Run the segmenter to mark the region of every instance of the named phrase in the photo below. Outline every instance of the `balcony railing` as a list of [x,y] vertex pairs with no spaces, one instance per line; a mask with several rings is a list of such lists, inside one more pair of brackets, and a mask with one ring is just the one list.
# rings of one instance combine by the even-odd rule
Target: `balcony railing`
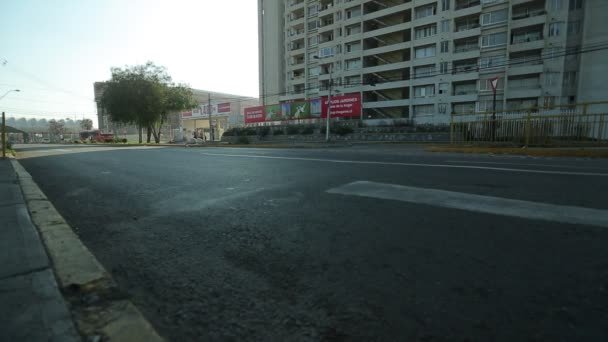
[[455,65],[452,71],[453,74],[459,73],[472,72],[476,72],[477,70],[477,64],[468,64],[464,65]]
[[535,65],[542,64],[542,57],[539,55],[529,55],[531,56],[526,56],[514,58],[510,59],[509,64],[513,66],[513,67],[522,66]]
[[481,27],[479,23],[471,23],[473,24],[457,25],[456,28],[456,32],[466,31],[469,30]]
[[472,7],[480,5],[482,3],[478,0],[472,0],[470,1],[461,1],[456,3],[455,10],[458,10]]
[[543,33],[537,32],[533,33],[527,33],[520,35],[514,35],[512,38],[512,44],[516,44],[529,42],[541,40],[543,39],[542,34]]
[[454,51],[456,53],[461,53],[470,51],[479,50],[479,45],[475,44],[476,45],[472,45],[466,44],[468,45],[461,45],[455,46]]
[[518,13],[513,13],[512,20],[519,20],[532,17],[540,16],[546,14],[546,11],[543,9],[535,9],[537,10],[525,11]]

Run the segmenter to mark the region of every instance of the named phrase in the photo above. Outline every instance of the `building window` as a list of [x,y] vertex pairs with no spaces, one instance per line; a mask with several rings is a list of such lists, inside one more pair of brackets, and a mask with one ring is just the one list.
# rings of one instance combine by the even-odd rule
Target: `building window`
[[319,50],[318,56],[321,57],[333,56],[334,53],[333,48],[329,47],[327,47]]
[[442,21],[441,22],[441,32],[449,32],[450,30],[450,21],[448,20],[444,20]]
[[435,15],[436,13],[436,8],[435,4],[431,4],[433,5],[422,6],[415,9],[415,19],[419,19]]
[[560,73],[558,72],[545,72],[544,75],[545,86],[549,87],[557,85]]
[[449,52],[449,41],[442,41],[440,44],[440,49],[441,53],[445,53]]
[[571,35],[575,35],[580,33],[581,27],[581,21],[577,21],[572,21],[568,23],[568,34]]
[[435,86],[433,85],[425,85],[421,86],[418,86],[414,87],[414,96],[417,97],[427,97],[434,96],[435,94]]
[[435,24],[434,24],[422,27],[420,27],[415,29],[415,39],[421,39],[433,36],[437,34],[437,28]]
[[315,35],[308,38],[308,42],[309,46],[314,46],[318,45],[319,39],[320,38],[316,35]]
[[311,16],[316,15],[318,12],[318,6],[316,5],[311,5],[313,6],[308,6],[308,15]]
[[448,62],[441,62],[440,65],[440,74],[447,74],[448,72]]
[[315,21],[309,21],[308,24],[308,30],[316,30],[319,26],[319,21],[317,20],[313,20]]
[[575,10],[580,9],[582,8],[582,4],[583,0],[570,0],[569,3],[569,10]]
[[451,0],[441,0],[442,7],[442,11],[446,11],[450,9],[450,4]]
[[476,105],[475,102],[467,102],[465,103],[454,103],[453,105],[453,109],[454,113],[464,114],[465,113],[473,113],[475,110]]
[[562,52],[561,51],[562,48],[558,47],[551,47],[553,48],[548,48],[546,56],[547,56],[547,59],[555,59],[559,57]]
[[480,60],[480,69],[489,69],[501,67],[504,67],[506,63],[506,57],[503,55],[496,55],[498,56],[493,56],[481,57]]
[[415,58],[421,58],[432,57],[436,55],[436,44],[431,44],[433,45],[429,45],[415,48]]
[[361,59],[359,58],[354,59],[346,60],[345,63],[346,70],[350,70],[357,69],[361,68]]
[[346,44],[346,52],[348,53],[361,50],[361,42],[358,41],[356,42]]
[[314,66],[316,67],[309,68],[309,76],[316,76],[320,75],[321,69],[319,66]]
[[[479,91],[492,91],[492,88],[490,79],[480,79],[479,82]],[[504,80],[503,78],[499,78],[498,80],[496,89],[499,90],[503,90],[504,88]]]
[[449,87],[449,83],[439,83],[438,88],[438,93],[441,94],[447,94],[448,92]]
[[419,66],[414,68],[414,77],[416,78],[429,77],[434,76],[435,72],[435,65],[433,64],[431,65]]
[[430,105],[417,105],[413,107],[414,109],[414,114],[415,116],[426,115],[431,115],[435,113],[435,109],[433,104],[428,104]]
[[361,16],[361,10],[360,6],[358,6],[346,10],[346,19],[349,19]]
[[350,76],[344,78],[344,85],[348,87],[351,87],[361,85],[361,80],[360,76]]
[[549,0],[549,8],[554,11],[556,11],[561,10],[561,6],[562,0]]
[[493,34],[485,35],[481,37],[481,46],[484,47],[490,47],[502,45],[506,44],[507,40],[507,33],[505,32],[499,32]]
[[577,72],[575,71],[567,71],[569,72],[564,72],[563,79],[563,86],[566,87],[572,87],[576,86]]
[[555,22],[557,23],[553,23],[549,24],[549,36],[551,37],[555,36],[559,36],[561,31],[562,23],[560,22]]
[[481,17],[481,22],[482,26],[495,24],[508,21],[507,20],[508,12],[507,8],[502,10],[494,11],[489,13],[483,14]]
[[350,26],[346,28],[347,34],[348,35],[352,35],[357,34],[361,32],[361,25],[359,24],[351,26]]
[[[476,111],[479,112],[492,112],[493,110],[493,106],[494,102],[492,98],[489,98],[486,96],[482,97],[480,97],[479,102],[478,100]],[[496,102],[496,110],[498,111],[502,111],[503,107],[503,102],[502,98],[497,97]]]

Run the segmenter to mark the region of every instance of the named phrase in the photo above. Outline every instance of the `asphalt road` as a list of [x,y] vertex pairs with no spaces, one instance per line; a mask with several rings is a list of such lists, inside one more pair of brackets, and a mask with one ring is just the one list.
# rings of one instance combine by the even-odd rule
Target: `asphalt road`
[[138,149],[66,146],[23,146],[17,147],[21,162],[86,244],[165,338],[174,341],[199,340],[224,341],[608,341],[608,160],[424,153],[421,148],[402,145],[313,149],[143,148]]

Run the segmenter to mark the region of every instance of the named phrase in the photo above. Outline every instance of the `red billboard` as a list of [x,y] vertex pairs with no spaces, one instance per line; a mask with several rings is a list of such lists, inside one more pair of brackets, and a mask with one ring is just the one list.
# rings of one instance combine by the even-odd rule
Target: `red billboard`
[[256,106],[258,107],[253,107],[245,108],[244,111],[245,124],[254,123],[266,122],[265,107],[263,106]]
[[218,113],[224,113],[231,112],[231,104],[229,103],[221,103],[217,105],[217,109]]
[[[331,117],[361,117],[361,96],[359,92],[354,94],[349,94],[337,96],[332,96],[331,101]],[[322,117],[326,118],[328,110],[328,100],[326,96],[322,100]]]
[[182,112],[181,114],[182,118],[192,117],[193,116],[193,112],[191,111],[187,111],[189,112]]

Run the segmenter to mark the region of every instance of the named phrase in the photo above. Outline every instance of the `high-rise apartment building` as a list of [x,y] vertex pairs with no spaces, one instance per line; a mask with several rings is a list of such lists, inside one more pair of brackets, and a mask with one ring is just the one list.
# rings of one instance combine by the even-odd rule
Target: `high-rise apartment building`
[[586,26],[586,17],[592,13],[599,17],[602,11],[594,12],[593,8],[606,8],[606,0],[293,0],[258,0],[259,9],[260,61],[260,96],[269,104],[327,96],[330,79],[338,93],[360,93],[362,100],[362,117],[366,119],[384,119],[413,118],[419,122],[447,122],[451,112],[492,111],[493,95],[490,79],[498,77],[496,106],[498,110],[577,102],[582,88],[580,74],[586,71],[586,76],[595,77],[590,65],[580,65],[586,46],[594,46],[608,40],[601,36],[602,23],[596,18],[592,27]]

